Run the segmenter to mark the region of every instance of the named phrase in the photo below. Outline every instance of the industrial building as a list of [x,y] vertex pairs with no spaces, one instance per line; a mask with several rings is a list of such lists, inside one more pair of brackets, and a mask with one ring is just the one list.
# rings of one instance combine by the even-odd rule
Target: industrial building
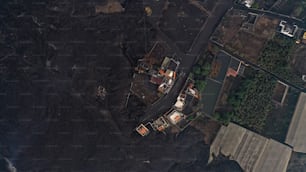
[[237,162],[245,172],[285,172],[287,168],[291,155],[292,149],[288,146],[278,142],[272,139],[266,138],[258,134],[240,126],[233,123],[231,123],[227,126],[222,126],[219,131],[211,146],[210,151],[210,162],[217,156],[221,154]]

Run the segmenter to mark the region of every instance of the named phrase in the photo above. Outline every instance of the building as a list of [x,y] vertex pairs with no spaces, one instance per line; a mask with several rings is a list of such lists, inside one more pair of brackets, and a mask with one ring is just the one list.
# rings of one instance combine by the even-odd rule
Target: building
[[175,109],[178,111],[182,112],[185,114],[191,113],[189,112],[191,111],[192,113],[192,108],[197,102],[200,98],[200,94],[198,90],[196,89],[194,85],[194,81],[192,79],[188,78],[181,92],[177,98],[177,100],[173,107]]
[[222,126],[219,131],[211,146],[210,151],[211,155],[209,161],[210,163],[216,155],[217,156],[221,154],[228,157],[233,160],[237,161],[237,162],[245,172],[285,172],[287,168],[291,155],[292,149],[288,146],[271,139],[266,138],[260,135],[233,123],[231,123],[227,126]]
[[160,116],[157,120],[153,121],[152,125],[153,129],[158,131],[162,132],[170,126],[168,122],[164,119],[165,118],[161,116],[161,118]]
[[306,75],[302,75],[302,79],[305,83],[306,81]]
[[185,118],[185,115],[182,113],[175,110],[171,111],[167,117],[167,118],[170,122],[171,124],[175,125],[177,124]]
[[256,0],[242,0],[239,2],[249,8],[251,8],[255,1]]
[[285,35],[290,37],[294,37],[298,29],[298,26],[296,25],[291,25],[286,22],[287,21],[281,20],[281,22],[279,24],[280,28],[280,32]]
[[306,93],[300,93],[300,95],[294,112],[293,117],[290,124],[288,132],[286,138],[285,142],[293,147],[293,151],[304,153],[306,153],[306,106]]
[[177,100],[175,104],[174,103],[174,108],[180,111],[182,111],[184,109],[185,103],[186,94],[181,93],[177,98]]
[[226,74],[227,77],[235,77],[239,75],[242,76],[244,72],[245,68],[245,67],[242,61],[239,60],[233,57],[232,57],[230,62],[229,67]]
[[163,82],[163,77],[156,75],[152,75],[150,81],[152,83],[156,85],[161,85]]
[[141,136],[145,136],[149,134],[151,132],[149,130],[145,125],[141,124],[136,128],[136,130]]
[[162,83],[160,84],[158,84],[158,91],[163,94],[167,94],[171,89],[174,84],[175,80],[176,80],[177,70],[180,63],[180,62],[174,60],[174,59],[167,57],[165,57],[165,59],[163,61],[159,71],[158,72],[157,76],[162,77]]

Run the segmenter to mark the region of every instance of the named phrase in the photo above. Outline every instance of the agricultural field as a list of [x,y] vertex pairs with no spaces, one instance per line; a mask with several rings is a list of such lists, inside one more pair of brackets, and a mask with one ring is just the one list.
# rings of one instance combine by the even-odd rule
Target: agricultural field
[[275,74],[284,79],[285,79],[298,86],[302,87],[306,84],[302,80],[302,75],[304,71],[305,66],[301,66],[299,65],[304,64],[305,56],[299,56],[298,52],[301,51],[295,43],[293,39],[287,37],[280,34],[277,34],[272,40],[268,41],[260,55],[260,57],[258,61],[258,65]]
[[292,152],[292,155],[287,168],[287,172],[295,172],[300,171],[298,172],[306,171],[306,154],[294,152]]
[[287,134],[288,130],[298,99],[300,91],[290,87],[288,92],[286,95],[284,102],[281,106],[279,105],[273,106],[273,108],[267,117],[265,126],[264,127],[263,134],[267,137],[272,138],[281,142],[284,142]]
[[304,0],[278,0],[271,8],[272,11],[283,14],[295,17],[303,20],[306,21],[306,1]]
[[304,44],[299,44],[301,45],[296,45],[294,50],[293,51],[292,59],[291,60],[291,64],[294,71],[295,72],[299,74],[306,74],[306,45]]
[[230,111],[226,112],[216,112],[214,117],[225,123],[232,121],[236,122],[245,127],[250,128],[258,132],[262,131],[265,125],[266,119],[269,113],[273,109],[272,96],[273,90],[275,86],[276,82],[271,76],[263,72],[252,71],[251,75],[241,80],[241,84],[236,88],[232,89],[227,100],[230,107]]
[[272,18],[264,15],[259,16],[259,15],[240,10],[233,9],[228,11],[212,36],[212,40],[222,45],[227,49],[235,54],[240,56],[254,63],[258,61],[259,54],[264,47],[265,43],[269,40],[275,35],[276,29],[279,23],[279,19]]

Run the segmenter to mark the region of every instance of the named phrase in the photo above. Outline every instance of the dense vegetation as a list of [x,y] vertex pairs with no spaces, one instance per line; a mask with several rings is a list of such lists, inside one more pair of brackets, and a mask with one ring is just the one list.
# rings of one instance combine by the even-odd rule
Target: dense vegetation
[[227,124],[230,120],[253,129],[257,131],[261,131],[264,127],[266,118],[269,113],[273,108],[271,99],[273,91],[276,81],[269,75],[263,72],[257,72],[253,77],[249,77],[243,81],[240,87],[231,94],[227,102],[232,106],[233,110],[231,112],[222,115],[217,113],[215,116],[217,119]]
[[193,79],[195,80],[195,84],[196,88],[200,91],[203,91],[205,88],[207,83],[206,82],[206,78],[209,74],[211,70],[211,64],[209,59],[211,55],[206,54],[204,58],[200,58],[197,63],[196,63],[192,69],[192,71]]
[[[241,85],[237,88],[231,91],[228,99],[228,103],[232,109],[226,113],[215,113],[215,118],[224,123],[228,123],[229,121],[233,121],[245,126],[253,129],[259,132],[263,130],[268,116],[273,110],[273,104],[271,100],[272,99],[273,89],[275,88],[276,80],[270,75],[264,72],[260,71],[256,72],[253,69],[250,74],[247,74],[245,78],[241,80]],[[277,75],[281,77],[290,81],[296,81],[299,79],[297,75],[293,73],[290,67],[290,60],[291,52],[294,47],[294,40],[288,37],[278,34],[273,39],[268,41],[265,47],[261,53],[258,63],[260,66]]]
[[279,34],[277,34],[272,40],[268,41],[265,47],[260,56],[258,64],[260,65],[269,71],[287,80],[292,81],[297,84],[298,84],[298,82],[296,82],[301,80],[299,76],[293,73],[290,66],[291,55],[290,51],[291,52],[293,48],[295,43],[293,39]]

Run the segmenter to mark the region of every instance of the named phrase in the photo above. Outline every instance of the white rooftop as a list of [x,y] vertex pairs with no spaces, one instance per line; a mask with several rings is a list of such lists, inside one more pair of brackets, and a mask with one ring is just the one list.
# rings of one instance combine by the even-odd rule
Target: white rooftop
[[281,28],[281,33],[285,35],[290,37],[294,37],[294,36],[298,29],[297,25],[291,25],[287,24],[287,22],[283,20],[282,20],[279,25]]
[[172,124],[176,124],[181,121],[184,117],[184,114],[181,113],[175,110],[173,111],[172,111],[170,115],[168,117],[170,121]]

